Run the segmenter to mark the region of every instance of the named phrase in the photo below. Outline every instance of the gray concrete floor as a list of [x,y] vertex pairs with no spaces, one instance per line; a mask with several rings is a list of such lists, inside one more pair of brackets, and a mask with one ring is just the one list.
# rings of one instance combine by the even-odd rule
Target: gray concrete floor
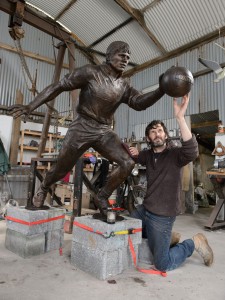
[[182,239],[192,237],[195,233],[200,232],[204,233],[208,239],[214,251],[215,261],[212,267],[206,267],[197,253],[195,253],[179,268],[173,271],[169,272],[167,277],[163,277],[156,275],[149,275],[141,273],[134,269],[128,270],[119,275],[113,277],[115,283],[111,284],[107,281],[101,281],[81,271],[70,264],[70,259],[71,241],[72,235],[65,234],[65,245],[63,251],[63,256],[59,255],[58,251],[54,251],[35,257],[24,259],[7,250],[4,245],[6,225],[4,220],[0,221],[0,299],[3,300],[67,300],[76,299],[80,300],[85,299],[112,300],[135,299],[148,300],[173,300],[225,300],[225,230],[221,229],[214,231],[205,231],[204,226],[211,211],[210,209],[201,209],[194,215],[181,215],[177,217],[174,229],[182,234]]

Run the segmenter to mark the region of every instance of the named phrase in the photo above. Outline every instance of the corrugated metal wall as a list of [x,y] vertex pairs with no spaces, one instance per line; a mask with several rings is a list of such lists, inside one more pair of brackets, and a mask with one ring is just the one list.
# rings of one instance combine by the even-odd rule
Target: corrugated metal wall
[[[131,83],[136,89],[141,91],[146,88],[153,86],[158,83],[158,77],[173,65],[186,66],[193,74],[206,68],[197,61],[199,56],[222,63],[225,63],[225,51],[214,43],[217,43],[224,47],[225,39],[223,38],[218,38],[217,40],[181,55],[138,73],[131,78]],[[154,119],[159,119],[163,120],[168,124],[167,120],[173,120],[175,121],[169,121],[168,129],[176,128],[176,122],[174,118],[173,111],[172,98],[165,95],[162,99],[161,99],[153,106],[144,111],[138,112],[123,105],[120,106],[115,116],[115,130],[121,138],[125,137],[130,138],[132,131],[135,131],[136,136],[144,136],[143,125],[141,124],[147,124]],[[225,123],[225,88],[224,79],[217,83],[213,83],[216,76],[214,73],[209,73],[195,79],[191,94],[191,98],[187,113],[189,115],[211,111],[215,110],[219,110],[219,118]],[[140,128],[142,132],[138,132]]]

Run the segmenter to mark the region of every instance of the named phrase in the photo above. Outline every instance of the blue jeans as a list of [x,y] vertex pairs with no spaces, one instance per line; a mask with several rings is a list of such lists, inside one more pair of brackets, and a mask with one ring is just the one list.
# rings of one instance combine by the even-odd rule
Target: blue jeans
[[181,243],[179,243],[172,247],[170,247],[172,228],[176,217],[169,217],[156,215],[146,210],[142,204],[137,210],[136,210],[131,213],[131,217],[143,220],[142,221],[143,233],[143,237],[148,238],[149,247],[153,255],[154,259],[154,264],[157,269],[161,271],[169,271],[175,269],[183,263],[186,259],[186,258],[191,256],[194,250],[194,243],[192,239],[185,240]]

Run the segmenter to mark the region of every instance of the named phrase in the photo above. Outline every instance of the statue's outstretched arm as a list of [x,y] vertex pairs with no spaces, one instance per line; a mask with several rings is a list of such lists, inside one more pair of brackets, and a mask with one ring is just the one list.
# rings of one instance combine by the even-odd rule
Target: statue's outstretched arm
[[16,118],[23,115],[25,116],[25,120],[28,117],[31,112],[43,104],[48,102],[57,97],[61,92],[62,94],[63,90],[60,84],[60,82],[49,85],[48,87],[47,87],[34,98],[28,105],[16,104],[9,107],[8,109],[15,119]]
[[15,119],[16,118],[23,115],[25,116],[24,120],[25,122],[27,118],[32,111],[39,107],[43,104],[48,102],[54,99],[60,94],[65,91],[72,91],[70,90],[81,88],[84,84],[85,86],[87,79],[88,81],[88,77],[90,66],[85,66],[78,69],[76,69],[72,72],[65,75],[62,79],[62,80],[56,83],[51,84],[48,86],[43,90],[27,105],[16,104],[9,107],[8,110],[9,110],[11,115],[13,115]]
[[159,76],[159,88],[153,91],[149,92],[145,94],[142,94],[131,87],[129,90],[130,95],[123,97],[126,98],[127,96],[128,100],[126,102],[130,107],[138,111],[144,110],[149,107],[156,103],[160,98],[164,96],[165,93],[161,85],[161,81],[163,74]]

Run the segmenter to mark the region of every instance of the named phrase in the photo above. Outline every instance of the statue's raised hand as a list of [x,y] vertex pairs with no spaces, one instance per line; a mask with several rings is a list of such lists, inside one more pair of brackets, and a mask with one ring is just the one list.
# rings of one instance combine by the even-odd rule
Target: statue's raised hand
[[14,105],[13,105],[8,108],[10,116],[11,115],[13,115],[14,118],[17,118],[23,115],[24,115],[24,118],[23,119],[25,123],[28,117],[31,112],[30,107],[29,105],[16,104]]

